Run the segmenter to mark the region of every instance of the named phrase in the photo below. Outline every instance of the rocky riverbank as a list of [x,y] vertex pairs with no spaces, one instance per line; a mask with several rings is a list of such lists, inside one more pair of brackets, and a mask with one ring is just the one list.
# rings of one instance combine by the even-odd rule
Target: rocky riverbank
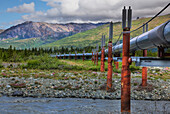
[[[84,72],[86,73],[78,72],[72,72],[68,73],[64,72],[53,73],[49,74],[49,77],[54,77],[52,78],[34,76],[32,75],[36,73],[29,74],[31,75],[28,77],[19,76],[15,75],[9,76],[8,75],[4,76],[5,74],[1,77],[0,78],[0,94],[3,95],[11,96],[32,97],[44,97],[63,98],[67,97],[74,98],[83,98],[104,99],[120,99],[121,97],[121,83],[120,85],[121,79],[121,74],[115,73],[113,76],[113,83],[114,91],[110,92],[103,90],[104,84],[105,86],[106,80],[107,72],[103,73],[90,71],[91,72]],[[134,100],[170,100],[170,79],[163,80],[161,79],[156,79],[153,77],[148,76],[148,87],[144,88],[141,88],[140,83],[141,85],[141,73],[132,73],[131,76],[131,99]],[[12,71],[13,73],[17,71]],[[6,71],[1,72],[3,73]]]

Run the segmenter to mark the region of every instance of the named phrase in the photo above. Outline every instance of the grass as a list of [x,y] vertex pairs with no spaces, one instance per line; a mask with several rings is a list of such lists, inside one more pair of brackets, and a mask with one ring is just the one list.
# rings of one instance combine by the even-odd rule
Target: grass
[[[106,61],[105,64],[105,72],[103,73],[98,73],[96,72],[100,72],[100,61],[98,62],[98,66],[97,66],[90,60],[84,60],[86,61],[78,60],[61,60],[54,58],[49,57],[48,55],[43,55],[45,56],[32,56],[32,58],[26,62],[26,64],[21,65],[16,68],[11,67],[13,66],[6,68],[0,68],[0,76],[3,77],[17,77],[21,78],[23,77],[27,78],[29,77],[42,78],[46,78],[60,80],[65,80],[72,79],[79,80],[79,78],[86,78],[83,76],[87,76],[93,78],[98,77],[104,79],[106,79],[107,75],[107,67],[108,65]],[[153,79],[161,79],[165,80],[170,79],[169,74],[170,76],[170,72],[167,70],[159,70],[155,69],[153,70],[147,70],[149,71],[148,75],[148,79],[152,80]],[[134,63],[133,63],[130,67],[131,72],[139,74],[138,76],[134,76],[131,78],[142,78],[141,73],[141,67],[136,67]],[[113,64],[113,77],[115,78],[119,78],[121,77],[117,75],[121,73],[121,69],[122,65],[120,61],[119,64],[119,69],[117,70]],[[71,73],[69,75],[66,73]],[[71,75],[72,74],[73,74],[73,76]]]

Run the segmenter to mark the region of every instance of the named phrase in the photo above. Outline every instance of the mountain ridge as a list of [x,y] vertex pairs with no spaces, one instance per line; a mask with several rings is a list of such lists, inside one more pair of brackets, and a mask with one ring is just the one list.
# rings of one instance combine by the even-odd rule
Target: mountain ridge
[[5,30],[0,33],[0,38],[2,39],[15,38],[24,39],[38,37],[50,37],[61,38],[84,31],[95,28],[105,23],[94,24],[92,23],[70,23],[62,24],[52,23],[40,22],[26,21],[26,22],[13,26]]

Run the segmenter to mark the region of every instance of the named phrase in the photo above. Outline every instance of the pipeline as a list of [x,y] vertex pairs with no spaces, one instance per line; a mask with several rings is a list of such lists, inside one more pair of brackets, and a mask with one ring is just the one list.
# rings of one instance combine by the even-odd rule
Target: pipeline
[[[141,50],[154,48],[161,47],[166,47],[164,48],[170,47],[170,20],[158,26],[153,29],[138,36],[130,40],[130,51],[133,52],[137,50]],[[122,48],[123,44],[120,44],[113,47],[113,53],[120,53],[122,52]],[[106,54],[108,50],[105,50],[105,52]]]
[[[151,49],[152,48],[163,47],[167,48],[170,47],[170,20],[158,26],[153,29],[138,36],[131,39],[130,42],[130,52],[133,52],[137,50]],[[120,45],[113,46],[112,49],[113,54],[118,54],[122,52],[122,50],[123,44],[118,44]],[[84,53],[84,56],[92,56],[92,53]],[[67,56],[75,56],[75,54],[65,54],[66,57]],[[76,54],[77,58],[79,56],[83,56],[83,54]],[[108,49],[106,49],[105,52],[106,55],[108,53]],[[55,55],[58,57],[62,56],[63,57],[64,55]],[[101,55],[101,52],[99,52],[98,55]]]

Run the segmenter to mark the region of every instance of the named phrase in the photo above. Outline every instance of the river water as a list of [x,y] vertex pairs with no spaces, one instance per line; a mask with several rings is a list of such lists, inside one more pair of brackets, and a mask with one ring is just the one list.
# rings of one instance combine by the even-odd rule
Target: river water
[[[60,113],[63,114],[73,114],[71,113],[78,114],[104,114],[108,113],[111,114],[115,114],[120,113],[120,100],[110,100],[94,99],[96,100],[90,99],[70,98],[31,98],[11,97],[7,97],[3,96],[5,97],[0,97],[0,113],[3,114],[52,114]],[[169,114],[170,112],[170,101],[151,101],[135,100],[131,100],[131,112],[135,114],[137,113],[144,114]]]

